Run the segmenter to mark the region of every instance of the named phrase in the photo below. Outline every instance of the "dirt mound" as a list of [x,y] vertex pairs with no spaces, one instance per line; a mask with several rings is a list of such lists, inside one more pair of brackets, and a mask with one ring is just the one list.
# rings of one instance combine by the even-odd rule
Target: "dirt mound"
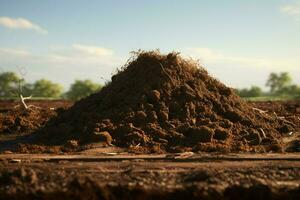
[[196,61],[182,59],[177,53],[163,55],[158,52],[139,52],[137,56],[112,77],[112,81],[99,92],[79,101],[69,109],[61,113],[47,124],[37,135],[36,141],[49,144],[62,144],[71,139],[76,139],[82,143],[95,142],[108,138],[110,143],[119,146],[130,147],[137,150],[162,151],[180,151],[184,150],[203,151],[261,151],[281,151],[281,146],[277,139],[294,130],[294,125],[286,122],[275,116],[263,113],[258,109],[254,109],[244,101],[236,95],[234,91],[210,76]]

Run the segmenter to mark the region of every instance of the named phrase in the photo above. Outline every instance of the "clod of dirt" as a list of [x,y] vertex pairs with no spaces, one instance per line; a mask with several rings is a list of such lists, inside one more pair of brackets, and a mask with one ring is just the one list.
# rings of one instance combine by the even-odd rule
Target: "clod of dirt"
[[151,102],[155,103],[159,102],[160,98],[160,92],[157,90],[153,90],[149,92],[148,96],[149,102]]
[[186,134],[187,139],[190,140],[190,143],[196,143],[196,144],[200,142],[206,143],[207,142],[211,142],[212,140],[213,134],[214,136],[214,132],[211,128],[204,126],[200,126],[202,127],[193,127],[189,128],[188,132]]
[[111,145],[113,140],[110,134],[108,133],[110,132],[104,131],[100,132],[94,132],[94,137],[92,138],[96,141],[98,140],[99,142],[103,142],[107,144],[107,145]]
[[230,132],[226,129],[222,128],[218,128],[215,130],[214,139],[219,140],[225,140],[229,138],[230,136]]
[[65,144],[65,148],[72,149],[76,149],[79,145],[77,140],[71,140],[67,141],[67,143]]
[[280,119],[275,115],[262,113],[254,109],[247,103],[236,95],[234,91],[210,76],[207,71],[200,66],[198,62],[191,60],[184,59],[176,53],[171,53],[164,55],[155,51],[137,53],[136,57],[123,67],[101,91],[77,102],[69,109],[60,113],[57,117],[47,123],[46,127],[38,132],[35,142],[45,144],[63,144],[72,138],[84,143],[94,142],[100,140],[95,135],[95,131],[99,133],[108,132],[111,137],[106,134],[102,134],[103,141],[109,141],[118,146],[133,147],[142,147],[136,149],[156,149],[160,151],[172,151],[179,148],[206,151],[251,151],[259,149],[266,150],[268,146],[273,145],[274,138],[280,138],[287,130],[291,131],[295,128],[292,124]]
[[299,139],[289,142],[285,150],[287,152],[300,152],[300,139]]
[[261,135],[260,135],[259,131],[255,129],[251,129],[247,136],[246,135],[246,140],[248,140],[251,145],[259,145],[262,141]]

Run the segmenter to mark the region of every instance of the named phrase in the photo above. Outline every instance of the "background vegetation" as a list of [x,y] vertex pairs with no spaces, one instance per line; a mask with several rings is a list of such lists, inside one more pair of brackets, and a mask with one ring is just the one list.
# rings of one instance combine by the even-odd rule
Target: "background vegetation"
[[0,75],[0,98],[10,99],[17,98],[16,94],[19,90],[25,96],[31,96],[31,94],[33,98],[44,98],[63,99],[78,100],[87,96],[95,92],[100,90],[102,86],[99,84],[95,83],[90,80],[77,80],[73,83],[68,91],[64,92],[64,88],[59,84],[53,82],[49,80],[43,79],[38,80],[33,83],[29,83],[25,82],[24,78],[16,73],[12,72],[2,72]]
[[250,100],[281,100],[296,99],[300,99],[300,86],[293,83],[293,81],[289,73],[285,72],[280,72],[282,73],[271,73],[268,78],[266,82],[266,86],[268,89],[267,91],[263,91],[260,87],[256,86],[252,86],[249,88],[237,89],[237,93],[242,97],[246,98]]
[[[24,96],[31,96],[31,95],[35,98],[48,98],[61,99],[78,100],[87,96],[101,89],[102,85],[95,83],[90,80],[77,80],[72,84],[68,90],[64,92],[64,90],[62,86],[49,80],[43,79],[38,80],[33,83],[27,83],[24,78],[16,73],[12,72],[2,72],[0,75],[0,98],[4,98],[9,99],[16,97],[16,92],[21,90],[21,91]],[[285,72],[279,73],[271,73],[268,78],[266,82],[266,86],[268,89],[266,91],[259,87],[254,85],[249,88],[236,89],[238,95],[249,100],[279,100],[296,99],[300,99],[300,86],[293,83],[293,81],[289,73]]]

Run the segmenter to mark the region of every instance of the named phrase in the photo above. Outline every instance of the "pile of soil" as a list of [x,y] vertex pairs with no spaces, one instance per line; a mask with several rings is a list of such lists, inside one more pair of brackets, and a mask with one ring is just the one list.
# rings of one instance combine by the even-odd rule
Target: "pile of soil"
[[82,143],[106,141],[108,145],[112,144],[124,147],[130,147],[139,151],[169,152],[190,150],[199,151],[282,151],[281,145],[278,139],[294,130],[295,125],[274,115],[264,113],[258,109],[254,109],[243,100],[235,94],[234,90],[226,86],[210,76],[206,70],[196,61],[184,59],[176,53],[171,53],[163,55],[155,51],[137,53],[135,58],[128,62],[117,74],[112,77],[112,81],[99,92],[77,102],[69,109],[60,113],[57,117],[49,121],[45,127],[38,132],[35,142],[42,144],[63,144],[67,141],[75,139]]

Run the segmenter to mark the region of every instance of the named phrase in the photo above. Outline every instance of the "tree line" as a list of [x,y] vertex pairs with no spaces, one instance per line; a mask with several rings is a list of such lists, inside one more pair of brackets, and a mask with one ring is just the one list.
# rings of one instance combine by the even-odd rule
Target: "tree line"
[[2,72],[0,75],[0,97],[5,98],[16,98],[16,93],[20,93],[24,96],[31,96],[41,98],[60,98],[74,100],[78,100],[98,91],[102,88],[102,85],[96,83],[89,80],[77,80],[73,83],[71,85],[68,91],[64,92],[64,89],[62,85],[53,82],[49,80],[43,79],[38,80],[32,83],[26,82],[22,76],[14,72]]
[[282,72],[280,73],[270,73],[265,85],[270,90],[266,91],[262,91],[264,90],[258,86],[252,86],[249,88],[237,89],[237,93],[242,97],[253,97],[270,96],[279,97],[283,96],[287,96],[291,97],[298,98],[300,97],[300,86],[294,83],[292,78],[288,72]]
[[[0,98],[12,98],[16,97],[16,93],[22,93],[23,96],[31,96],[41,98],[60,98],[74,100],[78,100],[98,91],[102,88],[102,85],[96,83],[90,80],[77,80],[73,83],[71,85],[68,91],[64,92],[64,88],[59,84],[53,82],[49,80],[43,79],[38,80],[32,83],[27,83],[22,76],[14,72],[2,72],[0,75]],[[267,79],[266,86],[270,89],[267,91],[263,91],[263,89],[258,86],[251,86],[250,88],[236,89],[238,95],[242,97],[250,97],[273,96],[283,96],[300,97],[300,86],[294,84],[292,79],[289,73],[285,72],[279,73],[271,73]]]

